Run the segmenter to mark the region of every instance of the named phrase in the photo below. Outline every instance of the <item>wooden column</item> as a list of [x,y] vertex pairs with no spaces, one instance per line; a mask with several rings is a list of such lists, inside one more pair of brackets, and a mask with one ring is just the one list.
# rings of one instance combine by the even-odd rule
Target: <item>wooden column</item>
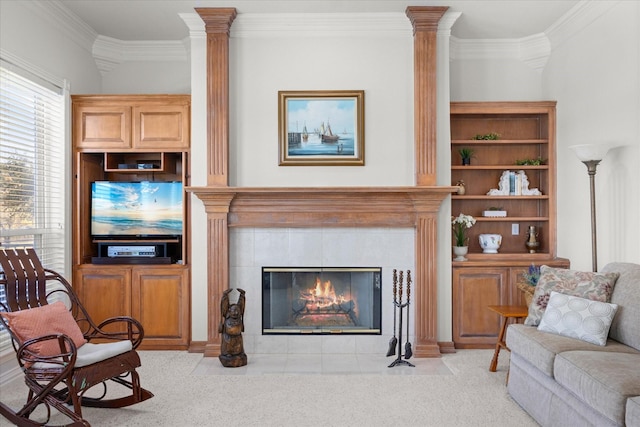
[[232,23],[236,16],[236,8],[195,8],[197,12],[205,23],[207,38],[207,135],[208,142],[207,149],[207,185],[214,186],[228,186],[228,161],[229,143],[228,139],[229,127],[229,31]]
[[436,121],[436,61],[437,31],[439,21],[449,7],[433,7],[411,6],[406,9],[406,13],[412,23],[414,35],[414,129],[415,151],[416,185],[436,185],[436,148],[437,144]]
[[235,193],[225,194],[207,194],[200,197],[203,202],[207,216],[208,253],[207,272],[208,333],[204,351],[204,357],[217,357],[220,353],[221,342],[218,327],[221,320],[220,303],[223,292],[229,288],[229,252],[228,219],[229,207]]

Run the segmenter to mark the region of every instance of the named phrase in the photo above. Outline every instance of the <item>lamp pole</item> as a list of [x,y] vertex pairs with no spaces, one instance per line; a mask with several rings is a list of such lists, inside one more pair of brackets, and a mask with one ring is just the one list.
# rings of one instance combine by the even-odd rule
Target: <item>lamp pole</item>
[[592,253],[592,270],[597,273],[597,232],[596,221],[595,178],[597,165],[600,163],[600,160],[588,160],[583,162],[587,167],[590,183],[590,193],[591,215]]

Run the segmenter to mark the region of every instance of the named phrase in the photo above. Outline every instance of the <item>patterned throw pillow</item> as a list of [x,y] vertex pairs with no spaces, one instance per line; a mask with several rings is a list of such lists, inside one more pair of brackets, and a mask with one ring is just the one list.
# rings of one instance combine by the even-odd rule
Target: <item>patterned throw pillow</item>
[[[78,348],[86,342],[86,341],[78,325],[70,312],[61,300],[52,304],[45,305],[41,307],[34,308],[12,312],[4,312],[0,314],[8,321],[9,327],[20,340],[24,342],[30,339],[52,334],[63,334],[68,336]],[[57,340],[47,340],[31,345],[29,349],[42,356],[50,356],[60,354],[60,347]]]
[[525,320],[524,325],[535,326],[539,324],[549,299],[551,291],[556,291],[565,294],[602,302],[609,302],[616,281],[619,275],[618,273],[608,273],[586,272],[551,267],[543,265],[540,270],[540,276],[528,312],[528,316]]
[[571,296],[552,291],[546,309],[538,327],[539,330],[577,339],[602,346],[606,344],[607,338],[612,320],[616,313],[618,305]]

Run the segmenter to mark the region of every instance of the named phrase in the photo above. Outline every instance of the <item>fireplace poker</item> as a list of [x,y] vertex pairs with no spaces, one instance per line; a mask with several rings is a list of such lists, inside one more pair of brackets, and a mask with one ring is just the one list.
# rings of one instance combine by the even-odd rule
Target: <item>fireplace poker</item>
[[411,273],[409,269],[407,272],[407,300],[406,304],[407,308],[407,340],[405,344],[405,356],[404,354],[405,359],[410,359],[412,356],[412,346],[409,340],[409,327],[410,329],[409,317],[410,307],[409,309],[410,301],[410,288],[412,280],[411,279]]
[[[399,280],[397,292],[398,297],[396,301],[394,298],[394,312],[396,307],[400,309],[399,315],[398,335],[397,353],[396,351],[397,358],[387,367],[393,367],[399,365],[407,365],[412,367],[416,366],[405,360],[402,360],[402,348],[403,320],[403,309],[407,307],[408,301],[404,304],[402,303],[403,283],[403,273],[401,270],[399,273]],[[408,278],[410,278],[410,274],[409,272]]]
[[388,357],[395,354],[397,345],[396,328],[396,303],[397,281],[397,271],[395,268],[393,271],[393,295],[394,311],[393,318],[394,316],[393,336],[389,342],[389,346],[388,351],[386,355]]

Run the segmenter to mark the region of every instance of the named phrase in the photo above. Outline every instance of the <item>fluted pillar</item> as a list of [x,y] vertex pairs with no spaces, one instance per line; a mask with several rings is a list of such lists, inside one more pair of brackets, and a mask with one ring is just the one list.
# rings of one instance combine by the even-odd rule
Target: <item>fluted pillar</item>
[[433,7],[411,6],[406,9],[406,13],[412,24],[414,36],[414,128],[416,185],[436,185],[436,158],[437,134],[436,95],[437,91],[436,82],[436,54],[438,22],[449,7]]
[[236,16],[236,8],[195,8],[197,12],[205,23],[207,38],[207,134],[208,141],[207,184],[213,186],[228,186],[229,120],[229,33],[231,25]]

